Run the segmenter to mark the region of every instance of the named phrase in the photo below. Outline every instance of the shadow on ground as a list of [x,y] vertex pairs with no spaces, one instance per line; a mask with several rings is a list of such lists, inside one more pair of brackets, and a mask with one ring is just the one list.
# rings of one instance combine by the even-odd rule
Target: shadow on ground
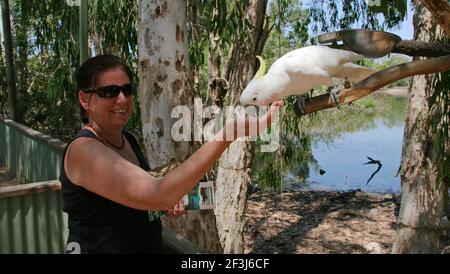
[[286,193],[262,196],[257,194],[252,194],[249,198],[246,218],[247,222],[244,230],[246,248],[245,253],[278,253],[287,254],[310,253],[335,253],[339,254],[370,253],[389,253],[395,233],[396,217],[399,213],[399,196],[370,194],[357,190],[348,192],[302,191],[290,191]]

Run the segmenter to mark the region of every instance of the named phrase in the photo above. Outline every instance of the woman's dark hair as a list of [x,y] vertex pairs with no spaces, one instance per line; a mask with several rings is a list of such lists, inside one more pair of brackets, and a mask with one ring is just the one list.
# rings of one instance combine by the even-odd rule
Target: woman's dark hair
[[[114,55],[99,55],[85,61],[78,70],[76,74],[76,86],[77,98],[79,90],[94,88],[99,76],[103,73],[107,71],[115,68],[119,68],[125,72],[131,81],[133,80],[132,72],[129,66],[120,58]],[[79,103],[79,107],[81,120],[84,124],[88,123],[88,118],[86,110]]]

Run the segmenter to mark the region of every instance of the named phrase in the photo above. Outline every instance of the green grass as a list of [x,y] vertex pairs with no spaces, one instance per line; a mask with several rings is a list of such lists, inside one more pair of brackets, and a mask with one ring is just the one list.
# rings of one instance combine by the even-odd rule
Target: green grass
[[376,105],[375,104],[374,99],[366,97],[367,98],[360,99],[359,101],[355,102],[364,108],[367,109],[374,109]]

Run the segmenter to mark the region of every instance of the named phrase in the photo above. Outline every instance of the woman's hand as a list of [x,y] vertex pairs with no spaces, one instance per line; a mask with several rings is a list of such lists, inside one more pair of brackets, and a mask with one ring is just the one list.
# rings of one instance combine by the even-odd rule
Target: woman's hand
[[258,136],[262,133],[268,128],[270,128],[271,124],[276,120],[276,116],[283,104],[283,100],[279,100],[272,103],[268,111],[264,116],[260,118],[248,115],[250,117],[245,117],[244,111],[240,113],[236,113],[236,118],[227,120],[226,124],[223,130],[218,134],[218,138],[223,138],[219,140],[233,141],[238,138],[247,136],[252,137]]
[[167,211],[167,216],[172,217],[179,217],[184,215],[187,213],[185,209],[184,208],[184,203],[182,198],[173,208]]

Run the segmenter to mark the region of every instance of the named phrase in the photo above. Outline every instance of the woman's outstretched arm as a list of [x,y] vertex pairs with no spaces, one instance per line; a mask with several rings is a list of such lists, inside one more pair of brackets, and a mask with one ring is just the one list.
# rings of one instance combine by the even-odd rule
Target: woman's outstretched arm
[[[132,208],[147,210],[168,210],[199,182],[232,141],[226,141],[226,136],[233,136],[232,140],[240,137],[250,135],[249,130],[255,126],[259,129],[257,134],[265,131],[272,121],[282,103],[281,101],[276,101],[271,107],[265,116],[259,119],[253,118],[232,120],[227,122],[225,127],[210,141],[205,144],[178,167],[168,173],[160,180],[150,175],[145,171],[114,152],[95,139],[89,138],[79,138],[71,144],[66,154],[65,165],[66,174],[72,182],[106,198]],[[240,131],[242,135],[236,134],[239,128],[246,128]]]

